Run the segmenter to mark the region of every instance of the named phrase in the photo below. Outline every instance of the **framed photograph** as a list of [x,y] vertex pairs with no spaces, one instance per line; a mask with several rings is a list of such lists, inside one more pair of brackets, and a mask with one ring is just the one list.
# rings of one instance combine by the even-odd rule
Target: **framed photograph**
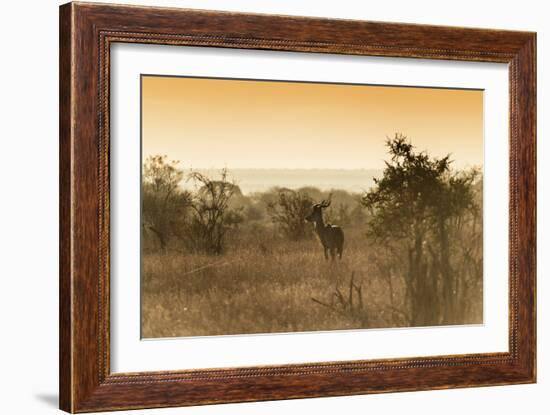
[[525,32],[81,3],[70,3],[60,7],[60,407],[68,413],[527,383],[536,381],[536,159],[536,34]]

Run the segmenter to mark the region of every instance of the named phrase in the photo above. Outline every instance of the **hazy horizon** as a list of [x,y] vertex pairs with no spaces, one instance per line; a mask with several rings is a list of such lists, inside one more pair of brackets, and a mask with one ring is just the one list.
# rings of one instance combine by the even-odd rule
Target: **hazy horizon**
[[[374,178],[379,178],[383,173],[383,169],[374,169],[364,168],[354,169],[348,168],[334,169],[312,168],[242,168],[219,167],[188,167],[180,166],[186,175],[191,172],[198,172],[207,176],[214,180],[219,178],[221,171],[226,168],[228,173],[228,179],[238,185],[241,191],[245,195],[257,192],[264,192],[276,187],[294,189],[299,189],[305,187],[315,187],[322,191],[335,190],[343,190],[353,193],[361,193],[374,186]],[[194,190],[194,183],[185,179],[180,184],[181,189]]]
[[[374,185],[373,178],[382,174],[382,170],[374,169],[321,169],[317,168],[305,169],[284,168],[280,169],[264,168],[240,168],[234,169],[228,168],[229,180],[234,182],[245,195],[257,192],[264,192],[276,187],[295,189],[306,187],[315,187],[322,191],[337,189],[355,193],[360,193]],[[183,168],[184,172],[197,171],[215,180],[219,175],[221,168]],[[195,187],[192,182],[184,180],[180,183],[182,188],[191,190]]]

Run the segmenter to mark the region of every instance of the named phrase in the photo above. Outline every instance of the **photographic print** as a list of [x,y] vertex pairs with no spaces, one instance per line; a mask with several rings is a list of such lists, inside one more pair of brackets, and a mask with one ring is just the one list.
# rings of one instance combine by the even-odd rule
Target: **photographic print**
[[533,32],[106,4],[70,3],[59,7],[59,407],[68,412],[91,412],[532,383],[536,382],[536,79],[537,35]]
[[141,134],[142,158],[141,221],[141,338],[157,338],[477,324],[483,323],[483,90],[381,85],[324,83],[313,82],[141,75]]

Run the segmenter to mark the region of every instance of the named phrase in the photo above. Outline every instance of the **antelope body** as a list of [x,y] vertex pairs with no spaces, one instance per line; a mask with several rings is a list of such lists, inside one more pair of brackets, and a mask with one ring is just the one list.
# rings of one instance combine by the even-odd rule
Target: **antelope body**
[[323,247],[325,258],[328,260],[330,252],[331,260],[334,260],[337,253],[341,260],[343,251],[344,239],[344,234],[342,228],[338,226],[324,223],[322,210],[330,205],[330,200],[313,205],[313,209],[311,214],[305,218],[308,221],[313,223],[316,232]]

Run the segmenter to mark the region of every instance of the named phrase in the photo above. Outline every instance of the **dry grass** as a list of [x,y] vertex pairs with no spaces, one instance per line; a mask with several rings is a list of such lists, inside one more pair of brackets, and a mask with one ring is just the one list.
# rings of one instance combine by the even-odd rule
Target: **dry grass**
[[[348,232],[342,261],[325,261],[319,242],[315,240],[293,243],[248,231],[235,240],[226,254],[219,256],[171,253],[159,254],[145,254],[143,258],[142,301],[142,321],[143,337],[158,337],[288,332],[404,326],[408,324],[391,307],[388,281],[379,275],[369,261],[369,251],[363,234]],[[353,289],[352,309],[348,305],[350,280],[353,271],[354,284],[361,289],[363,307],[359,308],[358,291]],[[394,293],[402,288],[394,281]]]

